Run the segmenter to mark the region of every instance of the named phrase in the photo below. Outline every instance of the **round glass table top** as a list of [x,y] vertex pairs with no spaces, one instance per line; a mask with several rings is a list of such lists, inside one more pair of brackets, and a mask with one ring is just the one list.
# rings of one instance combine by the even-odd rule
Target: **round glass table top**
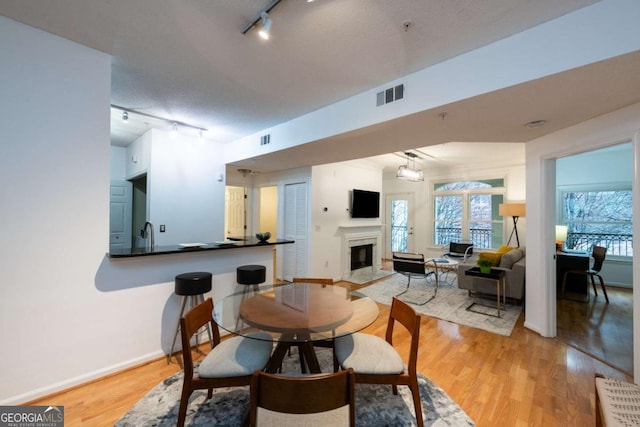
[[373,323],[377,317],[379,312],[377,304],[369,298],[351,292],[350,288],[339,285],[327,285],[312,283],[287,283],[289,284],[260,286],[257,291],[247,285],[245,291],[232,294],[215,303],[214,308],[214,319],[220,328],[237,335],[255,337],[251,332],[264,331],[269,333],[274,341],[285,342],[316,341],[350,334],[361,330]]

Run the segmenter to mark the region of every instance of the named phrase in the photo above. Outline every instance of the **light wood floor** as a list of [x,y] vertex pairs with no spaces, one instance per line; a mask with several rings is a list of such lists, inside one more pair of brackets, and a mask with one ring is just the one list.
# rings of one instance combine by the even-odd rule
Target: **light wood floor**
[[[511,336],[506,337],[423,316],[421,328],[418,370],[446,391],[480,427],[509,426],[595,426],[593,375],[597,372],[631,381],[623,372],[608,366],[557,339],[544,338],[525,328],[522,315]],[[88,425],[95,426],[109,426],[125,413],[146,393],[165,378],[179,370],[177,363],[167,364],[165,358],[29,403],[33,405],[64,405],[66,426]],[[365,332],[383,336],[389,312],[389,306],[379,305],[381,315]],[[408,350],[409,341],[403,333],[395,338],[394,343],[403,354]]]

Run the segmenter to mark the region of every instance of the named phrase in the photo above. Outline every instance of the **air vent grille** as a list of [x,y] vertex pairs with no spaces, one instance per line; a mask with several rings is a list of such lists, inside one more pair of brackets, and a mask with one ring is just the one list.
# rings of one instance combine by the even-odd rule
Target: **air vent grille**
[[261,136],[260,141],[260,146],[267,145],[270,143],[270,134],[266,134],[266,135]]
[[381,106],[404,98],[404,84],[401,84],[394,87],[389,88],[377,93],[376,96],[376,105]]

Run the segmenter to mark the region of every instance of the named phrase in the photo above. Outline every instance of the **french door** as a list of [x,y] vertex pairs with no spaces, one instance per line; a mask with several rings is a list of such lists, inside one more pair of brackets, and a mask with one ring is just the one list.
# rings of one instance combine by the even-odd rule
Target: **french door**
[[392,252],[414,252],[414,230],[413,226],[414,222],[413,206],[414,198],[412,193],[403,193],[401,194],[388,194],[385,198],[385,222],[386,226],[385,231],[385,259],[392,259]]

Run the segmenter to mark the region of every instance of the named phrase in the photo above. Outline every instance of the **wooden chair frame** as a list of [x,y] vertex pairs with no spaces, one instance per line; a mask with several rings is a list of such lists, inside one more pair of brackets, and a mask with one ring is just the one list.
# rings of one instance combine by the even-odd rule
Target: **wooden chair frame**
[[182,349],[184,368],[184,378],[177,423],[178,427],[184,426],[189,398],[194,390],[204,389],[208,390],[208,399],[212,398],[213,388],[235,386],[245,386],[250,384],[252,375],[217,378],[204,378],[200,377],[194,373],[194,366],[191,349],[191,338],[204,326],[209,324],[213,333],[213,340],[212,349],[220,343],[220,333],[217,325],[213,319],[213,302],[210,297],[202,303],[196,306],[180,319],[182,342]]
[[417,365],[419,336],[421,320],[421,316],[414,311],[409,305],[394,297],[392,303],[386,331],[385,340],[391,345],[393,345],[393,334],[395,323],[397,322],[404,326],[411,336],[411,341],[407,367],[407,371],[400,374],[379,374],[355,373],[356,383],[377,384],[388,384],[392,385],[394,394],[398,394],[397,385],[404,385],[409,386],[412,394],[416,416],[417,426],[422,427],[424,424],[417,375]]
[[250,392],[250,426],[256,426],[258,419],[258,407],[281,413],[296,414],[306,414],[329,411],[349,404],[349,426],[355,426],[355,393],[354,389],[355,377],[353,370],[349,369],[330,374],[322,375],[298,376],[294,377],[271,374],[256,370],[252,378]]
[[581,275],[585,275],[589,277],[596,297],[598,296],[594,277],[598,277],[600,285],[605,297],[606,302],[609,303],[609,300],[603,278],[600,274],[606,256],[607,248],[599,246],[593,246],[592,254],[594,261],[592,268],[585,270],[568,270],[564,272],[562,283],[561,293],[565,294],[566,279],[569,274]]

